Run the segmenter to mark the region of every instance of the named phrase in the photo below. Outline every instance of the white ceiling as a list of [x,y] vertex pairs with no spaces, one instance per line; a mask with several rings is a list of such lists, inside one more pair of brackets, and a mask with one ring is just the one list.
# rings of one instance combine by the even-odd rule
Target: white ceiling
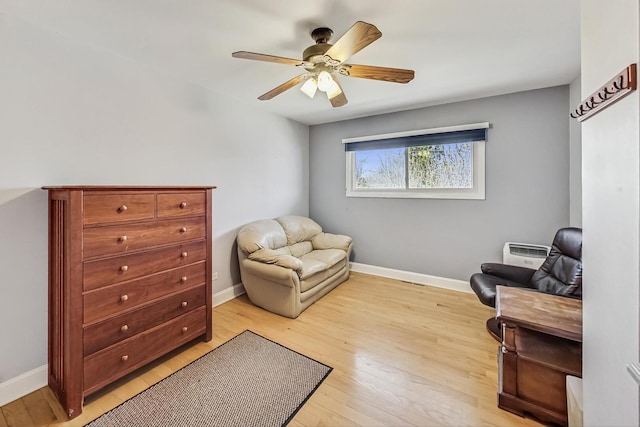
[[[17,18],[82,44],[130,59],[153,72],[165,73],[175,78],[202,86],[224,97],[235,97],[256,108],[287,117],[305,124],[316,124],[461,100],[571,83],[580,73],[579,0],[291,0],[0,0],[0,12]],[[298,67],[231,58],[231,52],[243,50],[299,59],[303,50],[314,43],[309,34],[315,27],[328,26],[334,30],[334,43],[357,19],[374,24],[383,33],[382,37],[355,55],[347,63],[414,69],[416,79],[405,85],[371,80],[343,77],[341,83],[349,102],[345,107],[333,108],[321,92],[312,100],[294,88],[268,101],[257,101],[258,96],[302,72]]]

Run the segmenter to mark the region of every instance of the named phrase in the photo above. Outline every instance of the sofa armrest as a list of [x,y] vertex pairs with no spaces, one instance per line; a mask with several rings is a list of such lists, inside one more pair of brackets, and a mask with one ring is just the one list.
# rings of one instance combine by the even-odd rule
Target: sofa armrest
[[295,287],[295,281],[298,276],[296,272],[291,269],[286,268],[272,264],[267,264],[247,259],[243,259],[241,262],[241,266],[246,272],[271,282],[280,284],[291,287]]
[[495,263],[485,263],[480,266],[483,273],[499,277],[500,278],[524,284],[528,284],[536,270],[524,267]]
[[268,249],[260,249],[248,255],[248,259],[267,264],[274,264],[278,266],[294,270],[298,272],[302,270],[303,264],[301,260],[289,254],[285,254],[280,251]]
[[352,238],[348,236],[344,235],[335,234],[327,233],[322,232],[314,236],[311,241],[313,248],[318,250],[325,249],[341,249],[347,251],[349,247],[352,242]]

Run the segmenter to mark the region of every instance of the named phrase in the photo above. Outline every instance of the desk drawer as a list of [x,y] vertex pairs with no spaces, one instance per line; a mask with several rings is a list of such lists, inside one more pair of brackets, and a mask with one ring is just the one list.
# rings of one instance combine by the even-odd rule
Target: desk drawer
[[205,238],[206,232],[205,217],[198,217],[145,223],[88,228],[84,230],[83,249],[85,258],[90,258],[109,255],[116,255],[162,245],[181,243],[185,241]]
[[206,209],[206,200],[205,193],[201,192],[195,193],[177,193],[163,194],[161,193],[157,195],[157,212],[158,218],[178,217],[189,216],[200,216],[205,215]]
[[206,263],[202,261],[185,267],[127,282],[123,282],[115,285],[84,293],[83,297],[84,307],[84,319],[83,324],[87,325],[125,311],[131,310],[149,301],[186,289],[205,284],[206,270]]
[[206,245],[204,240],[198,242],[188,243],[170,247],[92,261],[84,262],[83,275],[83,286],[86,291],[121,282],[136,279],[151,274],[156,273],[201,261],[206,260]]
[[206,319],[205,306],[171,320],[166,323],[125,340],[84,358],[84,387],[85,394],[89,394],[109,383],[142,366],[146,363],[205,333]]
[[119,194],[115,195],[95,194],[84,195],[83,208],[84,217],[83,224],[91,224],[152,219],[155,217],[155,195],[151,193],[149,194]]
[[84,355],[87,356],[95,352],[147,330],[178,316],[205,305],[205,289],[203,285],[165,298],[151,304],[143,306],[138,309],[113,317],[84,329],[83,339],[84,347]]

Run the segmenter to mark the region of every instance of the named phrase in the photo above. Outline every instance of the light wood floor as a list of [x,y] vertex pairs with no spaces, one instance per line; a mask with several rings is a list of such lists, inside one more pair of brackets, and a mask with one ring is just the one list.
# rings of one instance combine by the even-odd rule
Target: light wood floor
[[496,405],[497,381],[497,343],[486,332],[484,322],[494,311],[480,304],[475,295],[417,285],[352,272],[351,278],[304,312],[296,319],[283,318],[253,306],[244,295],[214,309],[214,338],[210,343],[197,342],[171,354],[151,366],[122,380],[86,400],[82,415],[69,422],[47,386],[1,408],[0,427],[37,425],[80,426],[109,410],[244,330],[248,329],[333,367],[333,371],[293,419],[289,426],[428,426],[432,425],[463,426],[539,426],[536,422],[499,409]]

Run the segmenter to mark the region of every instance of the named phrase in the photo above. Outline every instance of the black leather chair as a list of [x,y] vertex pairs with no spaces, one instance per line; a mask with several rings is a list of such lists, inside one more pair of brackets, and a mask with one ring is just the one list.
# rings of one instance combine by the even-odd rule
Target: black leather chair
[[[580,228],[569,227],[558,230],[554,238],[550,252],[541,267],[537,270],[523,267],[494,263],[486,263],[481,266],[482,273],[477,273],[471,276],[470,281],[471,287],[482,303],[488,306],[495,307],[496,290],[497,285],[525,288],[541,292],[577,298],[582,298],[582,232]],[[501,340],[500,323],[494,317],[487,320],[487,329],[494,338]]]

